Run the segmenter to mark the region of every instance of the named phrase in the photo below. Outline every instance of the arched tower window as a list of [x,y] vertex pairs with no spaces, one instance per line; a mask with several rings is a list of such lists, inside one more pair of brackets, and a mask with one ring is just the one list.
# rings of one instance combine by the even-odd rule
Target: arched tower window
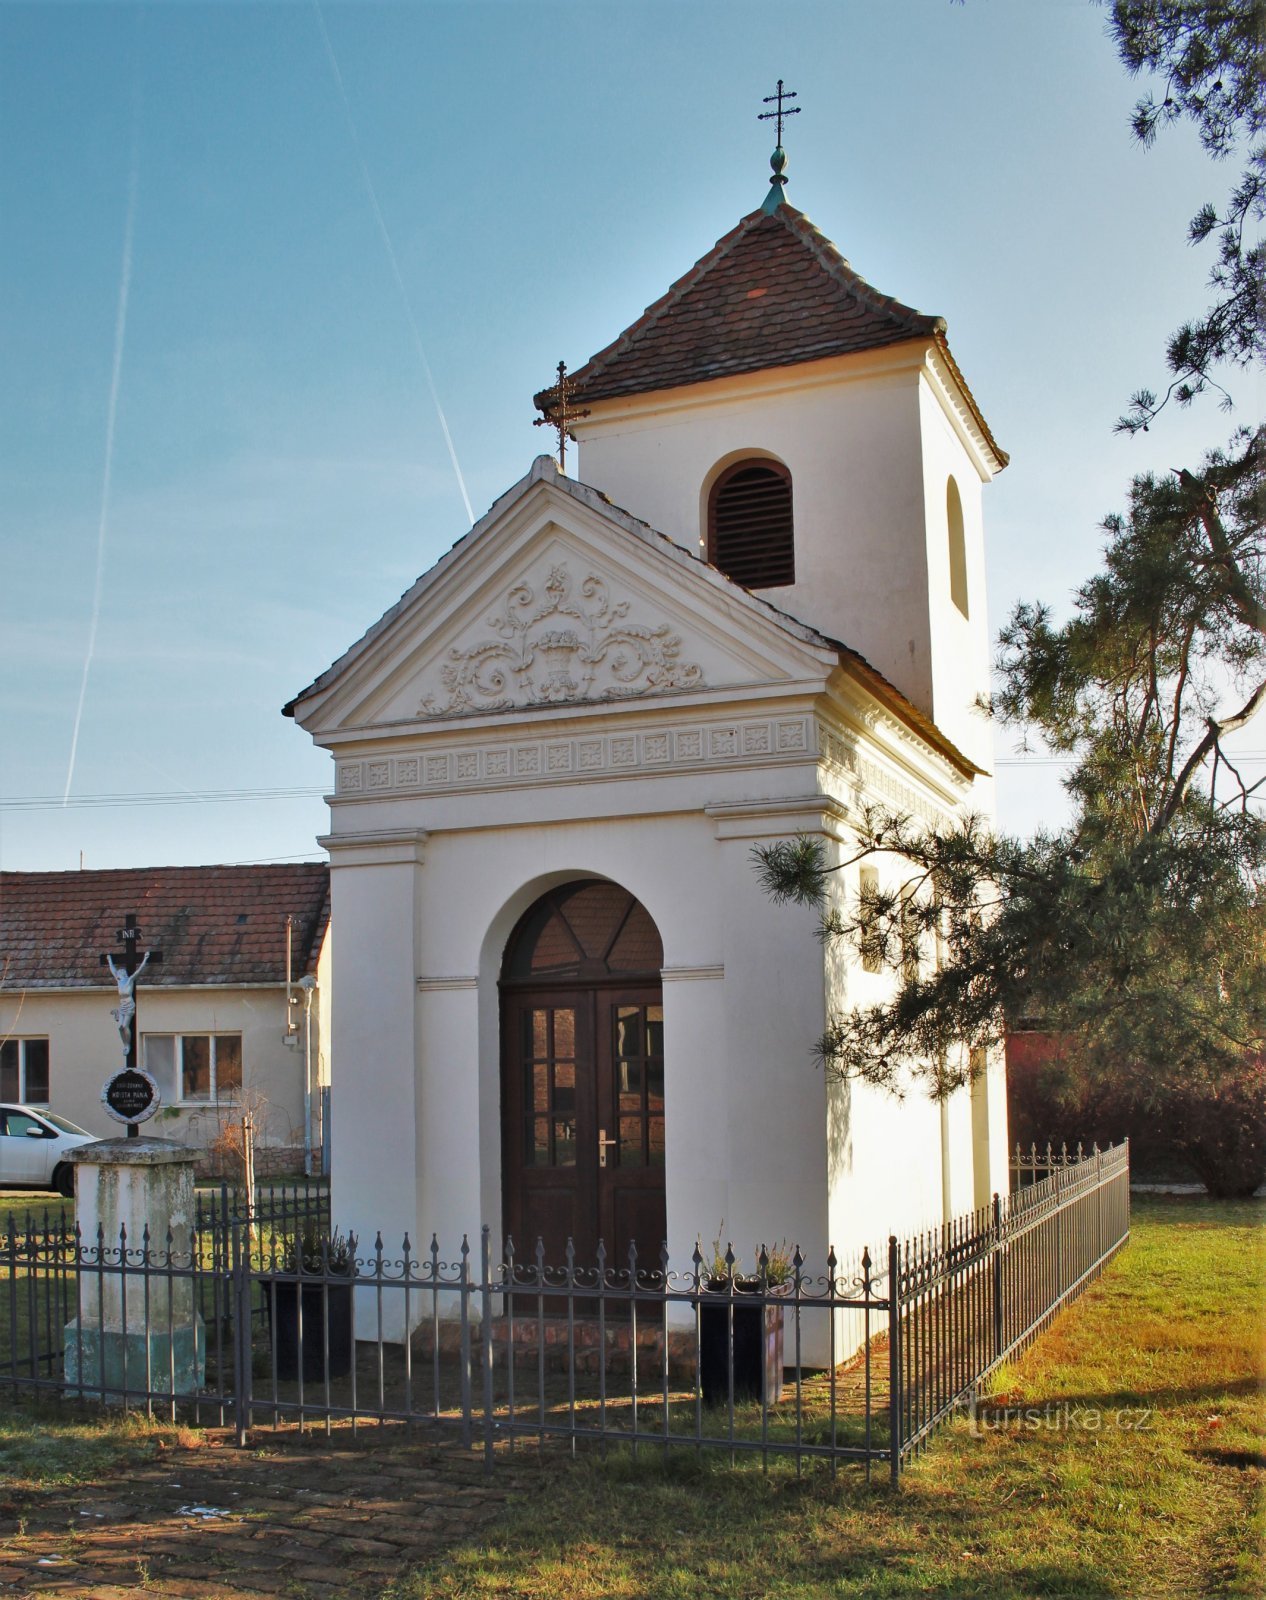
[[955,479],[950,477],[947,483],[947,513],[950,592],[953,602],[965,618],[969,617],[969,608],[964,523],[961,500]]
[[792,585],[795,581],[791,474],[780,462],[751,459],[737,462],[722,472],[712,487],[708,498],[707,535],[707,559],[733,580],[752,590]]

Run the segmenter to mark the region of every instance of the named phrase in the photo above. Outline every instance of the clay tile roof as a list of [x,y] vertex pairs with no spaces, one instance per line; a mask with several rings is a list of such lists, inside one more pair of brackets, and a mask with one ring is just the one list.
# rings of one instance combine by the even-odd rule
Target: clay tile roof
[[[871,288],[802,213],[784,202],[771,212],[759,210],[747,216],[634,323],[574,375],[577,403],[626,396],[827,357],[873,349],[916,338],[932,339],[945,333],[944,319],[922,314]],[[548,390],[536,400],[542,410],[548,403]]]
[[112,983],[99,955],[121,949],[116,933],[128,912],[136,916],[141,936],[140,948],[154,947],[162,950],[162,964],[149,967],[140,982],[161,987],[285,982],[285,922],[288,914],[297,920],[293,935],[294,978],[315,970],[329,916],[329,868],[323,863],[250,866],[165,867],[93,871],[0,873],[0,985],[5,989],[102,987]]

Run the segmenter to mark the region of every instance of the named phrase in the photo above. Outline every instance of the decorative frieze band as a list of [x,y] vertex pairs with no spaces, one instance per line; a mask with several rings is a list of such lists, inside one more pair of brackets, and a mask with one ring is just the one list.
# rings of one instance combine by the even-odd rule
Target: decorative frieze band
[[813,757],[852,780],[866,799],[876,799],[935,824],[945,813],[886,768],[862,753],[854,741],[809,716],[755,718],[728,724],[707,724],[556,738],[539,737],[479,746],[467,744],[427,752],[338,761],[335,792],[343,799],[495,788],[672,772],[730,765],[775,765],[786,758]]
[[347,797],[513,786],[544,781],[619,776],[662,770],[685,770],[719,764],[765,762],[812,753],[811,719],[807,717],[774,717],[723,725],[713,724],[601,735],[527,739],[481,746],[466,745],[420,754],[340,761],[337,766],[337,794]]
[[884,768],[860,753],[856,746],[820,722],[817,726],[817,740],[819,753],[825,764],[847,773],[865,792],[864,799],[881,798],[895,809],[916,816],[931,825],[943,819],[943,812]]

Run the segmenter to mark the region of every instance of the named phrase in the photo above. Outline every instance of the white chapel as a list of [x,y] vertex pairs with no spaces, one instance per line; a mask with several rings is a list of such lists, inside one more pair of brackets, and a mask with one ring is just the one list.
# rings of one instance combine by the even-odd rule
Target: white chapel
[[[334,1217],[366,1239],[439,1241],[446,1257],[486,1222],[494,1241],[590,1262],[597,1245],[687,1267],[696,1240],[729,1239],[749,1265],[760,1242],[795,1241],[818,1272],[832,1244],[841,1257],[979,1205],[1007,1187],[1005,1089],[1001,1059],[946,1104],[826,1080],[811,1051],[834,1011],[881,995],[894,977],[818,940],[813,911],[770,903],[752,870],[752,846],[805,833],[842,861],[865,803],[901,808],[929,822],[993,810],[991,728],[973,705],[989,684],[981,489],[1006,463],[947,343],[945,323],[877,292],[785,196],[780,149],[769,195],[636,321],[537,405],[557,412],[579,448],[574,476],[543,456],[402,599],[285,709],[334,760],[331,824],[335,1095],[332,1118]],[[836,893],[856,899],[859,867],[837,875]]]

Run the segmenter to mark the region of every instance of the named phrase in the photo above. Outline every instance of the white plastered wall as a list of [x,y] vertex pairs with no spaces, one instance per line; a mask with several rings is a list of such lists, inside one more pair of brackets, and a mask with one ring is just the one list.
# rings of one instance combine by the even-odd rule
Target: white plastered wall
[[525,791],[338,804],[330,844],[336,925],[334,1051],[339,1063],[334,1122],[334,1219],[370,1242],[378,1230],[393,1249],[407,1230],[418,1255],[436,1234],[443,1259],[454,1260],[464,1234],[476,1250],[481,1222],[491,1226],[494,1253],[500,1249],[502,1216],[499,976],[506,940],[526,907],[557,882],[588,876],[609,877],[637,896],[657,923],[664,945],[668,1245],[675,1264],[687,1268],[697,1236],[709,1244],[721,1226],[743,1256],[786,1236],[822,1262],[828,1242],[825,1088],[809,1052],[824,1023],[822,956],[811,911],[773,905],[762,892],[749,858],[753,841],[783,837],[813,819],[811,801],[788,817],[776,810],[779,793],[814,790],[809,766],[633,779],[617,785],[562,784]]
[[[147,987],[142,982],[136,986],[141,1033],[241,1034],[244,1088],[263,1097],[261,1141],[271,1145],[301,1145],[303,1120],[301,1055],[282,1044],[288,1018],[284,985],[187,989]],[[103,1109],[100,1096],[106,1080],[122,1068],[122,1048],[110,1008],[118,1002],[112,989],[0,992],[0,1037],[48,1037],[50,1052],[50,1107],[99,1137],[117,1137],[121,1127]],[[146,1126],[146,1132],[202,1147],[211,1144],[221,1124],[214,1105],[165,1106]]]
[[792,474],[797,583],[761,592],[764,599],[857,650],[930,716],[933,693],[927,597],[919,376],[923,348],[903,346],[865,358],[843,358],[708,383],[627,402],[596,403],[593,418],[577,424],[580,478],[691,550],[700,551],[708,485],[722,466],[745,453],[775,456]]
[[405,1229],[417,1223],[416,1130],[421,1084],[413,1070],[416,1054],[418,881],[425,840],[417,829],[376,830],[347,844],[331,839],[331,921],[340,931],[332,956],[332,988],[337,986],[338,998],[332,1009],[329,1053],[339,1064],[332,1111],[331,1203],[334,1225],[356,1234],[363,1250],[371,1246],[379,1228],[388,1246],[396,1246]]
[[[993,728],[974,703],[990,689],[990,642],[987,611],[981,473],[946,410],[934,373],[923,373],[919,386],[920,425],[922,438],[924,502],[922,512],[926,533],[926,563],[933,672],[932,713],[937,726],[959,749],[987,773],[993,771]],[[957,486],[962,509],[967,576],[968,614],[965,618],[951,597],[947,489],[951,476]],[[978,784],[972,802],[975,809],[993,811],[992,784]]]

